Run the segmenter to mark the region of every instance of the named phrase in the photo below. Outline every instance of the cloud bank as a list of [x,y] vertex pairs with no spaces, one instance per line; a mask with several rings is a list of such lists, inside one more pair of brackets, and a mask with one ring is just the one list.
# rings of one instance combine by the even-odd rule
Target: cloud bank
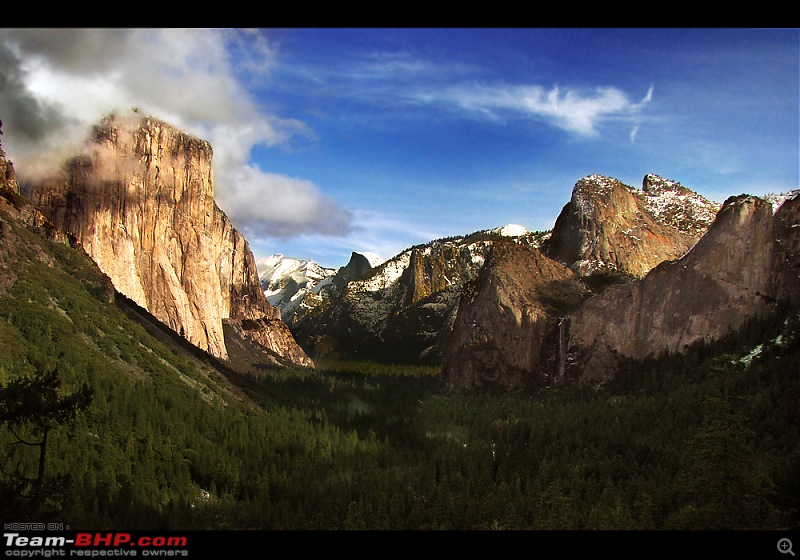
[[5,149],[22,177],[48,172],[79,150],[91,126],[109,113],[134,107],[209,141],[213,145],[217,200],[236,225],[259,235],[283,237],[308,233],[339,235],[351,231],[350,213],[325,196],[313,183],[268,173],[247,163],[253,147],[260,145],[271,147],[290,142],[294,137],[311,134],[302,123],[263,112],[244,86],[267,76],[276,55],[261,33],[243,31],[186,29],[1,29],[0,34],[0,119],[3,123]]
[[242,166],[232,173],[231,187],[217,196],[219,204],[238,219],[238,225],[248,238],[274,237],[286,239],[301,234],[316,234],[336,236],[344,235],[352,230],[352,213],[339,207],[336,203],[320,195],[319,189],[312,183],[302,179],[264,172],[252,166]]

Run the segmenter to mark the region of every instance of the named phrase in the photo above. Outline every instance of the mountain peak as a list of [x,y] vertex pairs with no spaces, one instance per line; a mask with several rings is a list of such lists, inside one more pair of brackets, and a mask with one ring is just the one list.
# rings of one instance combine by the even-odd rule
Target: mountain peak
[[720,207],[719,203],[713,202],[677,182],[664,179],[656,175],[649,174],[644,177],[642,192],[646,207],[659,222],[691,235],[701,235],[713,222]]
[[566,264],[584,276],[603,269],[640,277],[664,260],[678,258],[688,250],[711,224],[719,206],[677,183],[651,174],[645,176],[642,190],[629,186],[614,178],[593,174],[576,181],[571,200],[559,215],[546,248],[548,256]]
[[372,268],[374,268],[385,262],[385,259],[375,253],[371,252],[357,251],[359,252],[354,251],[353,254],[362,256],[366,258]]
[[528,229],[523,226],[516,224],[506,224],[506,225],[490,230],[490,232],[496,234],[507,237],[518,237],[530,233]]
[[632,188],[615,178],[606,176],[599,174],[592,174],[578,180],[574,186],[572,195],[574,199],[586,199],[587,197],[608,195],[615,190],[622,189],[630,191]]

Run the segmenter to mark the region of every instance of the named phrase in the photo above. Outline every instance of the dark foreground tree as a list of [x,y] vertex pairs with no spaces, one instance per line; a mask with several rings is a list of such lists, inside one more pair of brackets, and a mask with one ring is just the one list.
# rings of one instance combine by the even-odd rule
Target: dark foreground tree
[[774,486],[769,476],[769,467],[755,451],[756,432],[749,427],[747,419],[735,410],[730,396],[726,395],[722,398],[709,398],[706,402],[708,409],[704,421],[687,445],[688,468],[683,488],[687,503],[669,521],[673,528],[684,529],[730,530],[735,529],[756,529],[780,526],[780,513],[771,502],[774,492]]
[[61,425],[70,424],[79,414],[88,409],[94,394],[93,389],[86,384],[72,394],[60,394],[61,384],[58,368],[48,372],[40,372],[33,376],[21,376],[0,389],[0,422],[6,425],[16,440],[10,445],[24,445],[39,448],[38,468],[37,475],[33,482],[33,510],[37,510],[41,502],[46,473],[46,457],[47,441],[49,432]]

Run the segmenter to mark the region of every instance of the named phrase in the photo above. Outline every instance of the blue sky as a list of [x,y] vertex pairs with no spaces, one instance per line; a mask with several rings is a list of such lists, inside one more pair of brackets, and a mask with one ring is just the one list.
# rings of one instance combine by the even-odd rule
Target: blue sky
[[[46,149],[33,139],[55,139],[30,127],[45,120],[46,108],[63,123],[90,122],[114,106],[136,105],[211,141],[215,151],[216,198],[236,227],[245,232],[257,258],[276,253],[315,260],[330,268],[345,265],[352,251],[371,251],[387,258],[414,244],[516,222],[532,230],[550,229],[578,179],[597,172],[639,187],[645,174],[654,173],[679,182],[720,203],[731,194],[782,192],[800,187],[800,32],[796,29],[303,29],[265,30],[64,30],[0,30],[0,58],[16,62],[16,89],[0,87],[0,117],[4,123],[6,152],[23,160]],[[17,129],[29,141],[12,144]]]

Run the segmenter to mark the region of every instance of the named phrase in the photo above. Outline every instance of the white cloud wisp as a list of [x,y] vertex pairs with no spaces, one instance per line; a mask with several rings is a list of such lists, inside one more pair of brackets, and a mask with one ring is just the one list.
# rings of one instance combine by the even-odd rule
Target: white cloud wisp
[[463,110],[499,120],[506,114],[542,119],[563,130],[582,136],[596,136],[599,123],[605,119],[623,117],[637,114],[652,100],[653,88],[649,89],[645,97],[638,103],[632,102],[625,93],[614,87],[598,87],[588,92],[571,89],[564,90],[557,86],[547,89],[541,86],[520,85],[512,86],[456,86],[437,92],[428,91],[417,96],[417,100],[432,103],[445,103]]

